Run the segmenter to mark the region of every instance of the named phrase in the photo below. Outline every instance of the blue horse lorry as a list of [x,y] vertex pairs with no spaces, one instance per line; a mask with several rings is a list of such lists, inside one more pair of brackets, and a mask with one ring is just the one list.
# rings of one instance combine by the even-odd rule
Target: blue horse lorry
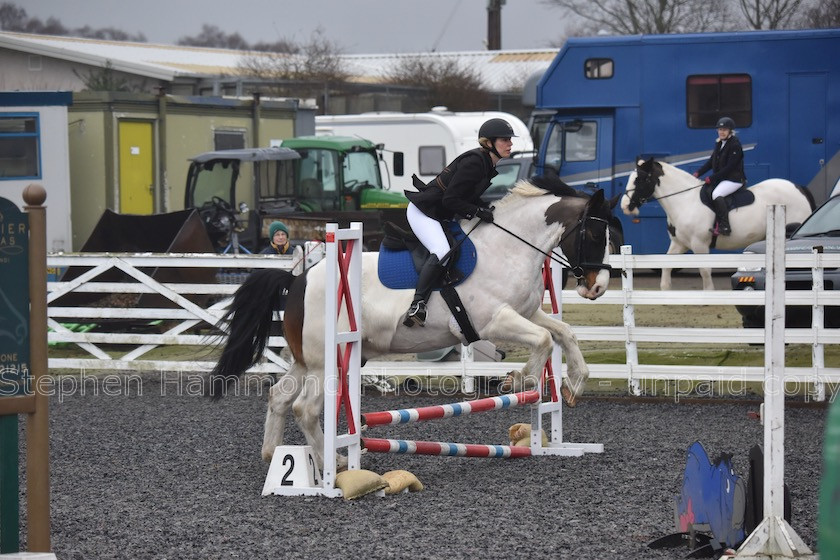
[[[822,30],[590,37],[569,39],[536,85],[531,131],[537,152],[532,171],[536,174],[557,173],[569,184],[582,187],[590,182],[605,190],[609,197],[623,193],[638,156],[657,157],[693,173],[709,157],[716,135],[715,126],[719,116],[732,116],[745,149],[745,171],[750,185],[775,176],[809,188],[818,205],[829,196],[840,174],[840,29]],[[669,243],[664,212],[658,202],[645,203],[638,218],[631,218],[618,211],[617,228],[623,229],[623,238],[636,254],[666,253]]]

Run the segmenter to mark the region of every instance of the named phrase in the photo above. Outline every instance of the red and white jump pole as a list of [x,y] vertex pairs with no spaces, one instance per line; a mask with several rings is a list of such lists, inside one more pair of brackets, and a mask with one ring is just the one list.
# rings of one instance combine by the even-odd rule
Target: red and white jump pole
[[539,402],[541,399],[540,392],[536,390],[522,392],[450,404],[418,408],[365,413],[361,415],[363,426],[370,427],[374,426],[403,424],[459,416],[488,411],[514,407]]
[[368,452],[427,455],[490,458],[509,458],[526,457],[532,455],[531,448],[505,445],[472,444],[388,439],[372,438],[362,438],[362,445]]

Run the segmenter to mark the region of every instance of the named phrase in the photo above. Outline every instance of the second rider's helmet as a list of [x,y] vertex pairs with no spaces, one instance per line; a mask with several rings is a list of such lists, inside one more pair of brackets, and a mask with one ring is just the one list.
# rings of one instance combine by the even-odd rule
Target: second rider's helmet
[[733,119],[729,117],[721,117],[717,123],[716,128],[726,128],[730,130],[735,130],[735,123]]

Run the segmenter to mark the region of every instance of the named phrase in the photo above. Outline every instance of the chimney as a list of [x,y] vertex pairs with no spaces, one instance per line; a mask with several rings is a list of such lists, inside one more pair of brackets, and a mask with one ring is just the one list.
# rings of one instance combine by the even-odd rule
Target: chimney
[[487,8],[488,18],[487,50],[501,50],[501,9],[507,0],[488,0]]

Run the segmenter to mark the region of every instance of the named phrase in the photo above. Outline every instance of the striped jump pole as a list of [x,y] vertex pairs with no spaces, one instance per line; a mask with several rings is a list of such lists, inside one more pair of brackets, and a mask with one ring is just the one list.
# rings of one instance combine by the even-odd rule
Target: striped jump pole
[[527,447],[519,447],[504,445],[470,444],[441,442],[417,441],[372,438],[362,438],[362,445],[368,452],[446,456],[492,458],[514,458],[532,456],[531,449]]
[[368,427],[386,425],[393,425],[460,416],[476,413],[509,408],[535,403],[542,399],[539,390],[531,390],[522,392],[456,403],[409,409],[403,409],[365,413],[361,415],[362,425]]

